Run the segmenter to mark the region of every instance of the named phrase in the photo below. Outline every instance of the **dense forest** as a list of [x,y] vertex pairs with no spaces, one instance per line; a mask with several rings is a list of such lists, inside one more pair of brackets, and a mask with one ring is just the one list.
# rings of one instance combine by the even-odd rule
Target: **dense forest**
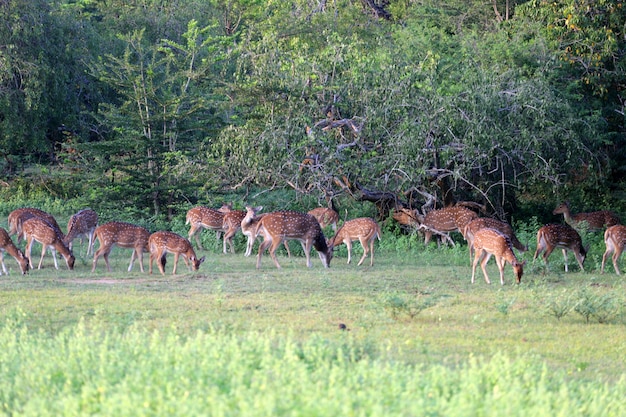
[[363,199],[365,191],[395,196],[400,204],[441,206],[459,200],[479,201],[492,214],[503,218],[550,212],[558,201],[568,199],[578,210],[608,208],[624,213],[626,206],[624,114],[626,8],[621,0],[280,0],[0,0],[0,194],[5,201],[44,195],[102,210],[132,207],[154,216],[171,216],[182,205],[208,201],[210,196],[254,190],[288,190],[320,200]]

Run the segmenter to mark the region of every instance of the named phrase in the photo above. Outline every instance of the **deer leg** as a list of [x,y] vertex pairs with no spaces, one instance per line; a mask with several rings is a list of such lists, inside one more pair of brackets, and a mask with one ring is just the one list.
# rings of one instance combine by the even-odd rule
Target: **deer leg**
[[195,237],[196,244],[199,249],[203,249],[202,245],[201,245],[199,237],[200,237],[198,232],[200,228],[200,226],[196,224],[192,224],[190,228],[190,230],[188,234],[188,238],[191,242],[193,236],[194,237]]
[[307,239],[306,241],[302,243],[306,258],[307,266],[309,268],[312,266],[310,256],[311,246],[312,243],[311,239]]
[[475,251],[474,258],[472,265],[472,272],[471,283],[473,284],[475,281],[475,273],[477,265],[481,257],[482,253],[482,249],[480,249]]
[[176,252],[174,254],[174,263],[173,270],[172,274],[174,275],[176,274],[177,266],[177,262],[178,264],[180,254]]
[[565,272],[568,272],[568,264],[567,255],[567,251],[566,249],[562,249],[562,251],[564,258],[565,268]]
[[266,237],[263,241],[259,246],[259,249],[257,257],[257,263],[256,268],[259,269],[261,265],[261,260],[263,253],[272,243],[271,239]]
[[623,250],[623,247],[618,247],[614,254],[612,258],[614,267],[615,270],[617,275],[621,275],[618,264],[618,262]]
[[372,236],[369,242],[370,256],[370,266],[373,266],[374,258],[374,246],[375,236]]
[[276,242],[271,242],[270,249],[269,247],[269,252],[270,256],[274,262],[276,267],[279,269],[281,268],[280,264],[278,262],[276,255],[276,251],[281,242],[281,240],[277,240]]
[[363,262],[364,260],[367,256],[369,252],[369,250],[366,239],[364,237],[360,237],[359,240],[363,249],[363,254],[359,261],[358,266],[360,266]]
[[486,266],[491,256],[491,254],[485,251],[484,254],[485,254],[480,264],[485,280],[487,284],[490,284],[490,279],[489,281],[488,275],[486,270]]
[[348,257],[347,264],[350,264],[351,260],[351,254],[352,244],[350,239],[349,238],[344,241],[344,242],[347,248],[348,253]]
[[504,285],[504,269],[506,261],[502,258],[497,256],[495,256],[496,263],[500,273],[500,277],[501,285]]
[[[614,251],[613,250],[612,244],[608,243],[607,246],[605,253],[603,255],[601,267],[601,274],[603,274],[604,273],[605,263],[608,256],[610,254]],[[613,261],[615,267],[615,256],[612,257]]]
[[27,238],[26,251],[26,255],[29,260],[30,268],[31,270],[35,268],[34,267],[32,260],[31,253],[32,251],[33,239],[30,237]]
[[0,250],[0,260],[2,267],[3,272],[4,270],[5,275],[8,275],[8,272],[4,262],[4,251],[2,250]]

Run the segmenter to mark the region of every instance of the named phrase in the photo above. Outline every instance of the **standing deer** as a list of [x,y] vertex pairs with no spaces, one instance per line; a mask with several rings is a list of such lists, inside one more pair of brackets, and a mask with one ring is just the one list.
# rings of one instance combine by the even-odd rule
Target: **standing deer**
[[604,234],[604,239],[606,247],[606,250],[603,256],[601,269],[601,273],[604,273],[605,262],[609,254],[613,253],[612,260],[615,271],[617,275],[621,275],[618,263],[618,261],[623,251],[626,244],[626,226],[620,225],[615,225],[608,228],[607,229]]
[[598,231],[614,225],[620,224],[620,219],[614,212],[608,211],[598,211],[585,213],[571,214],[569,203],[565,202],[554,209],[553,214],[563,214],[566,223],[574,228],[580,228],[584,222],[590,231]]
[[257,224],[255,235],[260,234],[264,236],[264,241],[260,244],[257,260],[257,269],[260,268],[262,255],[265,250],[269,247],[269,253],[277,268],[281,268],[276,258],[275,251],[282,242],[288,240],[299,240],[303,245],[307,263],[307,267],[311,267],[310,252],[312,245],[316,249],[325,268],[329,268],[332,257],[332,249],[328,247],[324,236],[318,221],[310,214],[293,211],[278,211],[276,212],[268,213],[261,217]]
[[124,222],[113,221],[99,226],[95,230],[94,234],[99,242],[99,249],[95,252],[93,261],[92,272],[95,271],[99,257],[103,255],[106,265],[107,271],[111,272],[109,261],[109,255],[112,249],[116,245],[123,248],[132,248],[133,250],[131,257],[130,264],[128,268],[129,273],[132,269],[135,259],[138,258],[141,272],[144,272],[143,259],[143,252],[148,250],[148,243],[150,232],[143,227]]
[[537,235],[537,248],[533,258],[533,262],[541,252],[545,250],[543,254],[544,263],[547,267],[547,259],[555,248],[561,248],[563,253],[565,264],[565,272],[568,272],[567,250],[573,251],[581,271],[585,271],[583,265],[587,252],[587,248],[583,247],[581,238],[577,231],[568,225],[556,224],[549,224],[540,228]]
[[223,215],[223,225],[222,229],[224,230],[223,245],[223,253],[226,254],[227,252],[227,242],[230,247],[231,253],[235,254],[233,239],[237,232],[241,227],[241,223],[246,215],[246,211],[238,210],[233,210]]
[[466,224],[475,219],[478,218],[478,214],[472,210],[466,208],[462,206],[453,206],[429,211],[426,215],[418,217],[420,224],[420,228],[425,229],[425,246],[429,243],[434,232],[445,233],[455,231],[461,231]]
[[486,265],[493,254],[500,273],[500,277],[501,285],[504,285],[504,268],[507,261],[513,266],[516,283],[520,284],[523,273],[523,267],[526,262],[519,262],[512,249],[512,244],[510,240],[506,235],[495,229],[489,228],[483,228],[475,232],[473,243],[475,251],[474,260],[472,266],[472,275],[471,282],[474,283],[476,266],[480,262],[482,271],[486,282],[490,283],[486,269]]
[[512,228],[508,223],[496,219],[485,217],[477,218],[467,223],[461,231],[462,234],[468,243],[469,253],[471,262],[473,255],[473,242],[475,233],[479,230],[485,228],[489,228],[497,230],[509,238],[514,248],[518,249],[521,252],[525,252],[529,249],[521,243],[516,236]]
[[[257,232],[264,238],[264,230],[257,230],[257,226],[260,219],[268,213],[264,213],[259,215],[256,214],[264,208],[261,206],[256,207],[246,206],[246,214],[241,223],[241,228],[242,232],[247,238],[247,245],[245,255],[247,257],[251,255],[254,243],[257,237]],[[291,257],[290,250],[286,239],[284,242],[284,246],[287,252],[289,258]],[[304,245],[301,241],[303,250],[306,250]]]
[[381,229],[377,222],[371,218],[357,218],[345,222],[339,229],[335,235],[329,241],[329,245],[331,249],[343,243],[346,244],[348,252],[348,265],[351,261],[351,257],[352,241],[359,240],[364,252],[358,264],[360,266],[371,251],[370,266],[373,266],[374,258],[374,241],[377,237],[380,242]]
[[31,253],[34,240],[42,244],[42,252],[38,267],[38,269],[41,269],[46,250],[49,246],[51,251],[55,266],[57,270],[59,269],[56,257],[57,250],[64,258],[69,269],[73,270],[75,261],[75,257],[63,241],[63,236],[61,232],[47,221],[38,217],[32,217],[22,222],[22,232],[27,242],[26,247],[26,256],[30,262],[30,268],[33,269]]
[[15,210],[8,214],[9,235],[17,235],[17,242],[19,243],[23,237],[22,226],[23,222],[28,219],[34,217],[42,218],[55,228],[62,234],[62,232],[54,216],[42,210],[35,208],[26,207]]
[[320,225],[322,229],[323,229],[330,225],[335,233],[337,230],[337,223],[339,219],[339,214],[334,209],[330,208],[319,207],[309,211],[308,214],[312,215],[316,218]]
[[176,274],[178,260],[181,255],[187,266],[192,268],[193,271],[198,271],[200,264],[206,259],[203,257],[198,259],[189,240],[182,237],[175,233],[167,231],[159,231],[150,235],[148,243],[150,254],[150,258],[149,273],[152,274],[153,262],[156,259],[157,265],[162,275],[165,275],[165,259],[167,253],[174,253],[174,265],[172,275]]
[[98,216],[96,212],[90,209],[84,209],[71,216],[68,222],[67,229],[67,233],[65,237],[64,242],[71,251],[73,239],[80,238],[82,244],[82,237],[87,237],[88,239],[87,255],[93,254],[94,235],[98,222]]
[[223,216],[232,210],[232,203],[225,204],[219,209],[214,209],[203,206],[198,206],[191,209],[187,212],[185,224],[190,224],[190,228],[188,238],[191,242],[192,237],[195,236],[196,243],[199,249],[203,249],[199,237],[198,233],[203,228],[216,231],[218,241],[219,240],[223,231]]
[[0,227],[0,260],[2,269],[6,275],[8,275],[8,271],[4,262],[4,254],[5,252],[12,256],[16,260],[20,266],[22,274],[26,274],[29,270],[30,264],[29,260],[20,249],[17,248],[10,237],[8,233],[5,229]]

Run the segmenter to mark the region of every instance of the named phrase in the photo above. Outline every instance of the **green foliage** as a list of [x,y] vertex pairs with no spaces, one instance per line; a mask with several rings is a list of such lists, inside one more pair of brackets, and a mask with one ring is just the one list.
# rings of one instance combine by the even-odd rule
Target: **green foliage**
[[422,294],[410,294],[394,292],[390,293],[387,293],[381,296],[380,302],[384,310],[387,311],[394,320],[400,320],[404,318],[413,319],[424,310],[437,304],[438,300],[438,297],[432,296],[426,296]]
[[580,289],[576,296],[577,300],[573,310],[583,317],[588,324],[592,318],[601,323],[607,323],[611,321],[621,314],[624,303],[623,299],[612,292],[606,293],[600,293],[593,291],[588,287]]

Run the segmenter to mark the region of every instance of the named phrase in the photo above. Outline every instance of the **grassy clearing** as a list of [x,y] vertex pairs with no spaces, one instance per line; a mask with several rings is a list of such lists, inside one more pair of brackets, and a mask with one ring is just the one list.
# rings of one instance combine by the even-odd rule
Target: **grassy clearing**
[[[13,259],[7,259],[14,273],[0,278],[0,323],[4,323],[2,378],[16,388],[2,392],[3,413],[27,414],[34,401],[21,397],[23,379],[30,369],[56,362],[56,369],[42,372],[53,380],[59,371],[65,381],[45,392],[50,380],[27,382],[41,392],[34,397],[57,415],[108,411],[102,414],[124,415],[121,404],[146,404],[145,415],[170,415],[177,398],[192,397],[189,413],[196,414],[211,398],[217,409],[211,415],[336,415],[340,414],[393,415],[528,415],[528,410],[551,415],[610,415],[593,411],[602,407],[624,414],[626,335],[624,308],[625,281],[614,274],[563,272],[555,255],[547,274],[539,263],[528,265],[521,285],[513,285],[510,265],[506,270],[506,286],[499,286],[495,264],[490,264],[491,285],[487,285],[480,274],[474,286],[470,282],[471,269],[465,248],[392,251],[378,248],[374,268],[346,264],[346,253],[340,251],[327,271],[315,257],[313,268],[307,270],[303,257],[279,257],[283,269],[277,270],[265,255],[261,270],[254,269],[255,259],[217,253],[216,246],[203,253],[208,259],[197,274],[170,275],[172,264],[167,265],[168,276],[142,274],[139,269],[126,273],[130,251],[115,249],[111,256],[114,273],[106,273],[103,261],[92,275],[90,259],[78,256],[75,271],[55,270],[48,255],[43,270],[17,276]],[[78,375],[52,354],[72,342],[89,359]],[[229,371],[203,369],[214,361],[238,370],[218,384],[210,375],[226,375]],[[138,357],[135,345],[142,347],[143,355],[135,364],[126,357]],[[232,359],[233,352],[248,349],[246,355]],[[68,388],[64,385],[73,378],[80,382]],[[11,335],[21,334],[16,348]],[[107,408],[118,398],[119,407]]]

